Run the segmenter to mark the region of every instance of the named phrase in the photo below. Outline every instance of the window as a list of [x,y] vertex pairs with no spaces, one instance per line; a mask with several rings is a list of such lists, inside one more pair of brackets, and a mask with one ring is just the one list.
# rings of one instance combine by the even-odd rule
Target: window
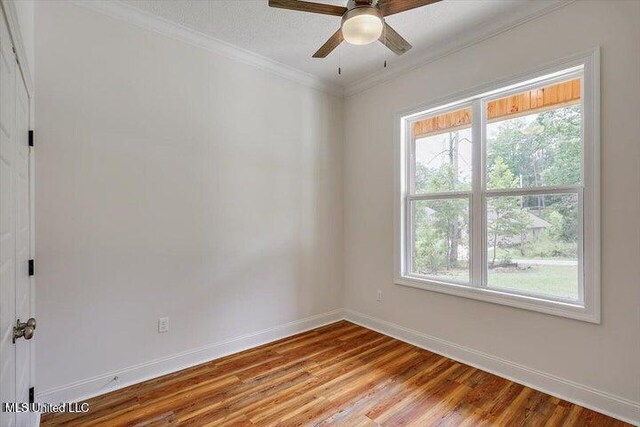
[[597,56],[596,52],[571,63],[468,96],[464,95],[438,106],[400,116],[399,201],[397,212],[396,283],[595,322],[599,322],[598,243],[598,161]]

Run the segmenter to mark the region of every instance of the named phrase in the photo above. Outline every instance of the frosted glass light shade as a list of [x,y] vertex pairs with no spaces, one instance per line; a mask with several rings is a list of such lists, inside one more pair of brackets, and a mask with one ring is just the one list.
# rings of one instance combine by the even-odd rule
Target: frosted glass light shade
[[381,19],[374,14],[359,14],[346,19],[342,24],[342,33],[344,40],[351,44],[358,45],[365,45],[373,42],[379,39],[383,29],[383,23]]

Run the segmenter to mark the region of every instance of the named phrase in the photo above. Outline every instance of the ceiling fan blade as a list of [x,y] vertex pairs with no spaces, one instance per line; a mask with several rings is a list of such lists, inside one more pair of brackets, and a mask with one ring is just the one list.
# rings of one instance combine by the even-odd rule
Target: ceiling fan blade
[[338,16],[342,16],[347,11],[346,7],[325,4],[296,0],[269,0],[269,6],[272,7],[307,12],[315,13]]
[[382,35],[381,35],[379,40],[397,55],[401,55],[405,53],[412,48],[412,45],[409,43],[389,25],[385,23]]
[[379,0],[377,4],[378,8],[382,11],[383,16],[387,16],[405,11],[419,7],[439,2],[440,0]]
[[313,58],[325,58],[343,41],[343,37],[341,29],[338,29],[313,56]]

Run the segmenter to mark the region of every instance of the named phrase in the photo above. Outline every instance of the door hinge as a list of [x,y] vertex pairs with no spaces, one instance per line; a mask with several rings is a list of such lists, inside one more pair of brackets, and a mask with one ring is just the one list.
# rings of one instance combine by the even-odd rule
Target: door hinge
[[30,387],[29,390],[29,404],[31,404],[35,403],[35,391],[34,387]]
[[28,145],[31,147],[35,146],[34,145],[34,132],[33,130],[29,130],[28,135]]
[[35,272],[35,263],[34,259],[30,259],[28,262],[28,268],[29,276],[34,276]]

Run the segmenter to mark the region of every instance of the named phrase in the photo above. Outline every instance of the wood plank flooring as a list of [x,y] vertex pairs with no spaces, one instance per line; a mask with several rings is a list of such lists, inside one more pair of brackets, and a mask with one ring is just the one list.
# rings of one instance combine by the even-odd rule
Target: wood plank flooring
[[42,420],[42,426],[316,426],[621,426],[628,425],[592,411],[345,321],[341,321],[324,327],[94,398],[89,400],[90,412],[86,414],[45,414]]

